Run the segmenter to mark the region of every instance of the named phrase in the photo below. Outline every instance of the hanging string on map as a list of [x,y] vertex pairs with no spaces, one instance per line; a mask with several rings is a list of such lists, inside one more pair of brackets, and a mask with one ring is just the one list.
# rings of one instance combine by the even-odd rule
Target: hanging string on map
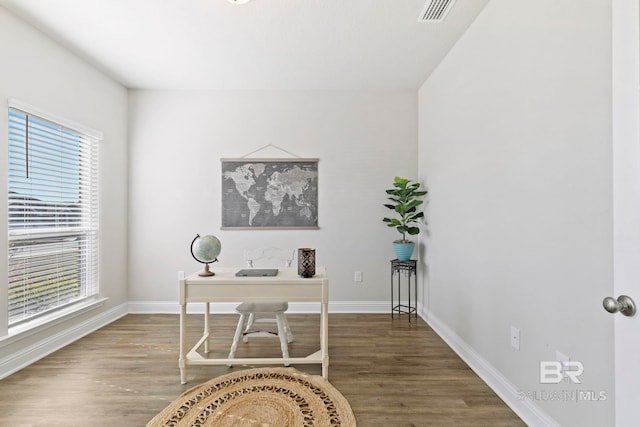
[[247,158],[247,157],[252,155],[263,150],[271,147],[281,151],[293,157],[298,158],[302,158],[302,157],[291,152],[276,145],[270,143],[240,157],[242,159]]

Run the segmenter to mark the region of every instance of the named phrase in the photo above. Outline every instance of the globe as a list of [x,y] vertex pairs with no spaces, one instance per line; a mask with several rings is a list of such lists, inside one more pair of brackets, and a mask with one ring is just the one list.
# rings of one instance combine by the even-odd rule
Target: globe
[[218,238],[212,235],[200,236],[198,233],[191,243],[191,253],[194,259],[199,262],[205,264],[205,267],[203,271],[198,274],[201,276],[212,276],[216,274],[209,269],[209,263],[215,262],[221,251],[221,244]]

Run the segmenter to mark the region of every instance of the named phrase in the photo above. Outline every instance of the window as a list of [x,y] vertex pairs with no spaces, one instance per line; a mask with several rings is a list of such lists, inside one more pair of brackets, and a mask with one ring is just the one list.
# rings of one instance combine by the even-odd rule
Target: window
[[9,108],[8,171],[8,304],[9,326],[97,296],[98,289],[98,137],[61,124],[55,120],[27,112],[25,108]]

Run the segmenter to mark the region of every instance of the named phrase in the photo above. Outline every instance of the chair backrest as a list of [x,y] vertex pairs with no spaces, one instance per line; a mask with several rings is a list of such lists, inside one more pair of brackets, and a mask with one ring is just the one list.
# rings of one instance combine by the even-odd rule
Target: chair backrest
[[258,248],[249,250],[245,250],[244,255],[246,266],[250,268],[257,266],[267,266],[274,267],[279,266],[290,267],[294,258],[295,250],[293,249],[285,249],[274,247],[270,247],[268,248]]

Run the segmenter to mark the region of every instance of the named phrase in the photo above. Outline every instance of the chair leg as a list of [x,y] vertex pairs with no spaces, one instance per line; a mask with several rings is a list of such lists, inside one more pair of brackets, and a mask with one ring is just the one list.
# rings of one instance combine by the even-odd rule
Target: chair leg
[[247,343],[249,341],[249,337],[247,334],[253,326],[255,319],[255,313],[250,313],[249,316],[246,327],[244,331],[245,334],[243,338],[243,342]]
[[283,314],[284,323],[287,340],[288,343],[290,343],[294,341],[294,338],[292,332],[290,328],[286,314]]
[[[283,313],[277,313],[276,316],[278,330],[278,334],[281,344],[281,348],[284,359],[289,358],[288,346],[287,339],[287,335],[285,329],[285,324],[286,320]],[[290,364],[285,362],[284,366],[289,366]]]
[[[233,359],[235,355],[240,338],[242,334],[243,327],[245,318],[245,314],[241,314],[236,329],[234,336],[233,342],[231,346],[230,352],[228,356],[229,359]],[[233,365],[229,364],[227,365],[230,367]]]

